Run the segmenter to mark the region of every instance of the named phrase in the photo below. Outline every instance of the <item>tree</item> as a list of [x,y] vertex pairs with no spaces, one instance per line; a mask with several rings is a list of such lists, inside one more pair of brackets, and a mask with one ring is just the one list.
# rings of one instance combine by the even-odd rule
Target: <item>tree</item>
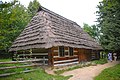
[[97,20],[99,24],[97,25],[101,28],[101,32],[102,34],[100,38],[100,41],[104,49],[109,50],[116,51],[120,51],[120,0],[103,0],[103,1],[99,3],[98,7],[99,11],[97,11],[97,13],[99,17]]
[[1,0],[0,3],[0,9],[3,10],[1,9],[9,7],[13,5],[17,2],[19,1],[16,0],[14,0],[9,3],[5,2],[4,4]]
[[[15,39],[25,27],[27,24],[30,18],[29,18],[27,10],[24,6],[19,3],[21,2],[17,2],[17,3],[11,5],[6,7],[6,6],[1,7],[0,16],[0,50],[3,50],[8,51],[8,50],[10,47],[12,43]],[[2,3],[2,5],[10,4],[12,3]]]
[[89,34],[90,36],[98,41],[99,41],[100,33],[99,28],[95,25],[89,26],[88,24],[84,23],[83,28],[83,30]]
[[40,8],[40,3],[36,0],[33,1],[32,3],[31,0],[28,6],[28,11],[29,15],[31,18],[35,15],[38,10],[39,6]]
[[37,3],[37,0],[33,0],[35,1],[29,3],[28,9],[26,8],[22,5],[16,0],[14,0],[8,3],[7,2],[3,3],[1,0],[0,5],[0,50],[6,51],[7,52],[10,47],[12,44],[12,43],[15,39],[25,27],[33,16],[35,15],[40,5],[38,1]]

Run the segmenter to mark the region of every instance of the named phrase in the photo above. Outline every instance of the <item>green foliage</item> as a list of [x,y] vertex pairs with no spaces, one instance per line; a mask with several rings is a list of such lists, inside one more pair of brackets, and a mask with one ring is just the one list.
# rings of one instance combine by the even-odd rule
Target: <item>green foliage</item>
[[109,68],[108,68],[104,70],[96,77],[95,76],[95,80],[120,80],[120,64],[117,65],[113,67]]
[[38,9],[40,5],[38,1],[37,3],[37,0],[35,0],[29,4],[28,9],[26,8],[22,5],[18,1],[14,0],[15,1],[11,1],[10,3],[5,2],[5,3],[0,4],[0,50],[3,50],[7,52],[8,50],[12,44],[12,43],[21,32],[25,27],[33,16],[34,16]]
[[9,3],[5,2],[4,4],[1,0],[0,9],[1,11],[4,7],[5,8],[9,7],[13,5],[17,2],[19,1],[16,0],[14,0]]
[[2,62],[13,61],[11,59],[0,59],[0,62]]
[[30,2],[28,6],[28,12],[30,17],[32,18],[38,10],[39,6],[40,8],[40,4],[37,0],[33,0],[33,2],[30,1]]
[[119,37],[120,33],[120,1],[118,0],[103,0],[103,1],[99,3],[98,7],[99,11],[97,11],[99,18],[96,20],[99,22],[98,27],[102,28],[101,29],[101,32],[102,34],[100,38],[100,41],[104,49],[109,50],[115,51],[119,51],[120,49],[120,35]]
[[[16,4],[6,7],[4,7],[1,9],[0,16],[1,14],[0,19],[0,27],[1,25],[0,30],[0,50],[4,50],[8,51],[8,49],[11,45],[12,43],[15,39],[25,27],[27,24],[29,20],[30,19],[28,15],[27,10],[24,6],[19,3],[14,3]],[[4,3],[2,4],[7,4],[5,3]]]
[[93,62],[96,64],[103,64],[107,63],[107,59],[101,59],[99,60],[94,60]]
[[88,24],[84,23],[83,28],[83,30],[89,34],[90,36],[98,41],[99,41],[100,33],[100,29],[95,25],[89,26]]

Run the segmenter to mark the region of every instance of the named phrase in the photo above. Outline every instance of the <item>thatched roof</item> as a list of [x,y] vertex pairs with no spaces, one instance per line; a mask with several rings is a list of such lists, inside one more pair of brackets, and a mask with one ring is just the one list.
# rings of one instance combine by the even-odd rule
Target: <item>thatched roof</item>
[[24,50],[34,48],[50,48],[54,46],[67,46],[77,48],[95,49],[102,49],[100,45],[85,32],[82,29],[78,24],[57,14],[43,7],[40,7],[39,10],[36,15],[32,18],[30,22],[23,31],[14,42],[11,48],[10,47],[10,51]]

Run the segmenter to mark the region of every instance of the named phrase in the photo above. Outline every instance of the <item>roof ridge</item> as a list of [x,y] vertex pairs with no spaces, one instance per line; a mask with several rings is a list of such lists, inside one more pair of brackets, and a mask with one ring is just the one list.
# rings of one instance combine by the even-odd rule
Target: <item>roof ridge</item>
[[51,14],[63,19],[70,21],[70,22],[78,25],[77,23],[71,20],[60,15],[46,8],[42,6],[40,6],[38,10],[38,12],[42,10],[43,10]]

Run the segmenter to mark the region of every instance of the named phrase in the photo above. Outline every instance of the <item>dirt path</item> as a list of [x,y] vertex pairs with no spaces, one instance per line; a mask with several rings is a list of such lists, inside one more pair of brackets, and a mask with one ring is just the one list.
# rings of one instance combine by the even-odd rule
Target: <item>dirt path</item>
[[99,74],[100,73],[102,73],[100,72],[106,68],[111,67],[115,65],[120,63],[120,62],[116,61],[117,62],[110,62],[103,65],[101,65],[86,67],[77,69],[63,73],[62,75],[67,76],[72,75],[74,76],[69,79],[70,80],[93,80],[93,78]]

